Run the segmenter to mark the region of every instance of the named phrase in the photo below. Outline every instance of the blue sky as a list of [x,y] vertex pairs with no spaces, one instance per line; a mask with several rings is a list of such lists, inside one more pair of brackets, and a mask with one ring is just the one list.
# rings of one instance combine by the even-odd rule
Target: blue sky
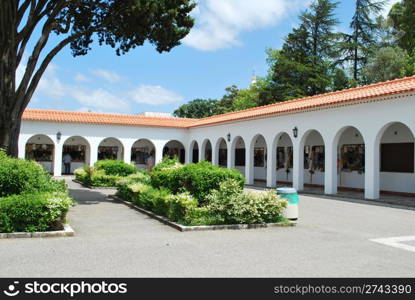
[[[95,44],[87,56],[72,58],[69,48],[64,50],[53,60],[29,105],[32,108],[123,113],[137,113],[147,111],[171,112],[180,105],[196,98],[220,98],[224,93],[224,89],[233,84],[243,89],[249,85],[253,70],[259,76],[266,76],[267,69],[265,49],[269,47],[278,48],[282,45],[284,37],[296,26],[298,14],[308,6],[310,0],[200,0],[198,8],[194,12],[196,26],[182,44],[168,53],[158,54],[150,44],[140,47],[123,56],[116,56],[111,48]],[[353,12],[353,0],[341,0],[337,12],[340,21],[339,30],[346,31]],[[19,77],[23,69],[23,65],[18,71]],[[391,0],[388,7],[397,0]]]

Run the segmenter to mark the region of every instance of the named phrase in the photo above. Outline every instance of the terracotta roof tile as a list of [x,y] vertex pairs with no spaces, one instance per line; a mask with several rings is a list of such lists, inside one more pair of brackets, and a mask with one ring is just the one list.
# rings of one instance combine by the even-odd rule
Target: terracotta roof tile
[[189,128],[216,124],[233,121],[291,113],[299,112],[315,108],[321,108],[327,106],[357,102],[361,100],[415,91],[415,76],[408,77],[350,89],[277,103],[245,110],[223,114],[201,119],[193,119],[166,117],[154,117],[138,115],[118,114],[83,112],[76,112],[52,110],[30,109],[25,110],[22,120],[78,123],[119,125],[161,127],[180,128]]
[[298,112],[310,109],[338,104],[357,102],[361,100],[415,91],[415,76],[403,78],[374,84],[345,90],[292,100],[235,112],[228,113],[200,119],[196,122],[190,125],[190,127],[195,127],[208,125],[232,121],[276,115],[288,113]]
[[33,109],[26,109],[23,114],[23,120],[56,122],[71,123],[105,124],[112,125],[142,126],[157,127],[186,128],[191,124],[192,124],[197,120],[193,119],[178,118],[168,117],[154,117],[138,115],[120,114],[99,113],[87,112],[77,112],[53,110]]

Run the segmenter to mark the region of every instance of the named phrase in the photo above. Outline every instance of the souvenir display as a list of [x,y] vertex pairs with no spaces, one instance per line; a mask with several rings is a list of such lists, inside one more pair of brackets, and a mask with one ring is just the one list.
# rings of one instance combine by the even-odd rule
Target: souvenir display
[[110,159],[111,160],[117,160],[118,158],[118,147],[116,146],[99,146],[98,149],[98,160]]
[[132,148],[131,157],[131,161],[136,163],[137,164],[146,164],[148,158],[150,154],[150,149],[147,147],[134,147],[136,148]]
[[81,162],[85,163],[86,161],[86,146],[84,145],[64,145],[63,148],[63,153],[67,153],[69,154],[71,158],[71,162]]
[[340,150],[339,167],[340,170],[346,172],[358,171],[360,173],[364,172],[365,154],[365,149],[364,144],[353,144],[349,145],[342,145]]
[[52,162],[53,160],[53,154],[54,146],[50,144],[27,144],[26,147],[26,151],[25,158],[29,160],[33,160],[39,162]]
[[257,167],[264,167],[265,165],[265,148],[261,147],[258,147],[254,148],[254,166]]

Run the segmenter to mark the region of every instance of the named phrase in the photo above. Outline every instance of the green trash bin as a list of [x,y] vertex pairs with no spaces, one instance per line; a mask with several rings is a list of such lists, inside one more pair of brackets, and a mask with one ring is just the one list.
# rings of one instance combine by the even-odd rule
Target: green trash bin
[[298,194],[296,189],[288,187],[283,187],[275,189],[277,190],[277,194],[288,201],[288,204],[286,208],[283,212],[283,216],[288,219],[291,220],[297,220],[298,218],[299,212],[298,208],[299,200]]

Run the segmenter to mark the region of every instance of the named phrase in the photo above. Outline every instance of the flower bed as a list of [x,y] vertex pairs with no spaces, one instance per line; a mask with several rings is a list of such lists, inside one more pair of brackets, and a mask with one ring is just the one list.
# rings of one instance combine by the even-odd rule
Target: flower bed
[[62,230],[64,227],[66,215],[73,202],[69,196],[64,182],[53,180],[44,168],[35,162],[8,157],[4,152],[0,151],[0,233],[22,232],[51,231]]
[[286,222],[287,220],[282,217],[282,211],[288,203],[273,191],[261,192],[243,191],[244,180],[238,171],[223,169],[206,162],[183,166],[170,160],[164,161],[148,174],[142,174],[138,176],[132,175],[117,182],[117,196],[146,210],[167,218],[171,221],[190,226],[205,225],[246,224],[260,224]]

